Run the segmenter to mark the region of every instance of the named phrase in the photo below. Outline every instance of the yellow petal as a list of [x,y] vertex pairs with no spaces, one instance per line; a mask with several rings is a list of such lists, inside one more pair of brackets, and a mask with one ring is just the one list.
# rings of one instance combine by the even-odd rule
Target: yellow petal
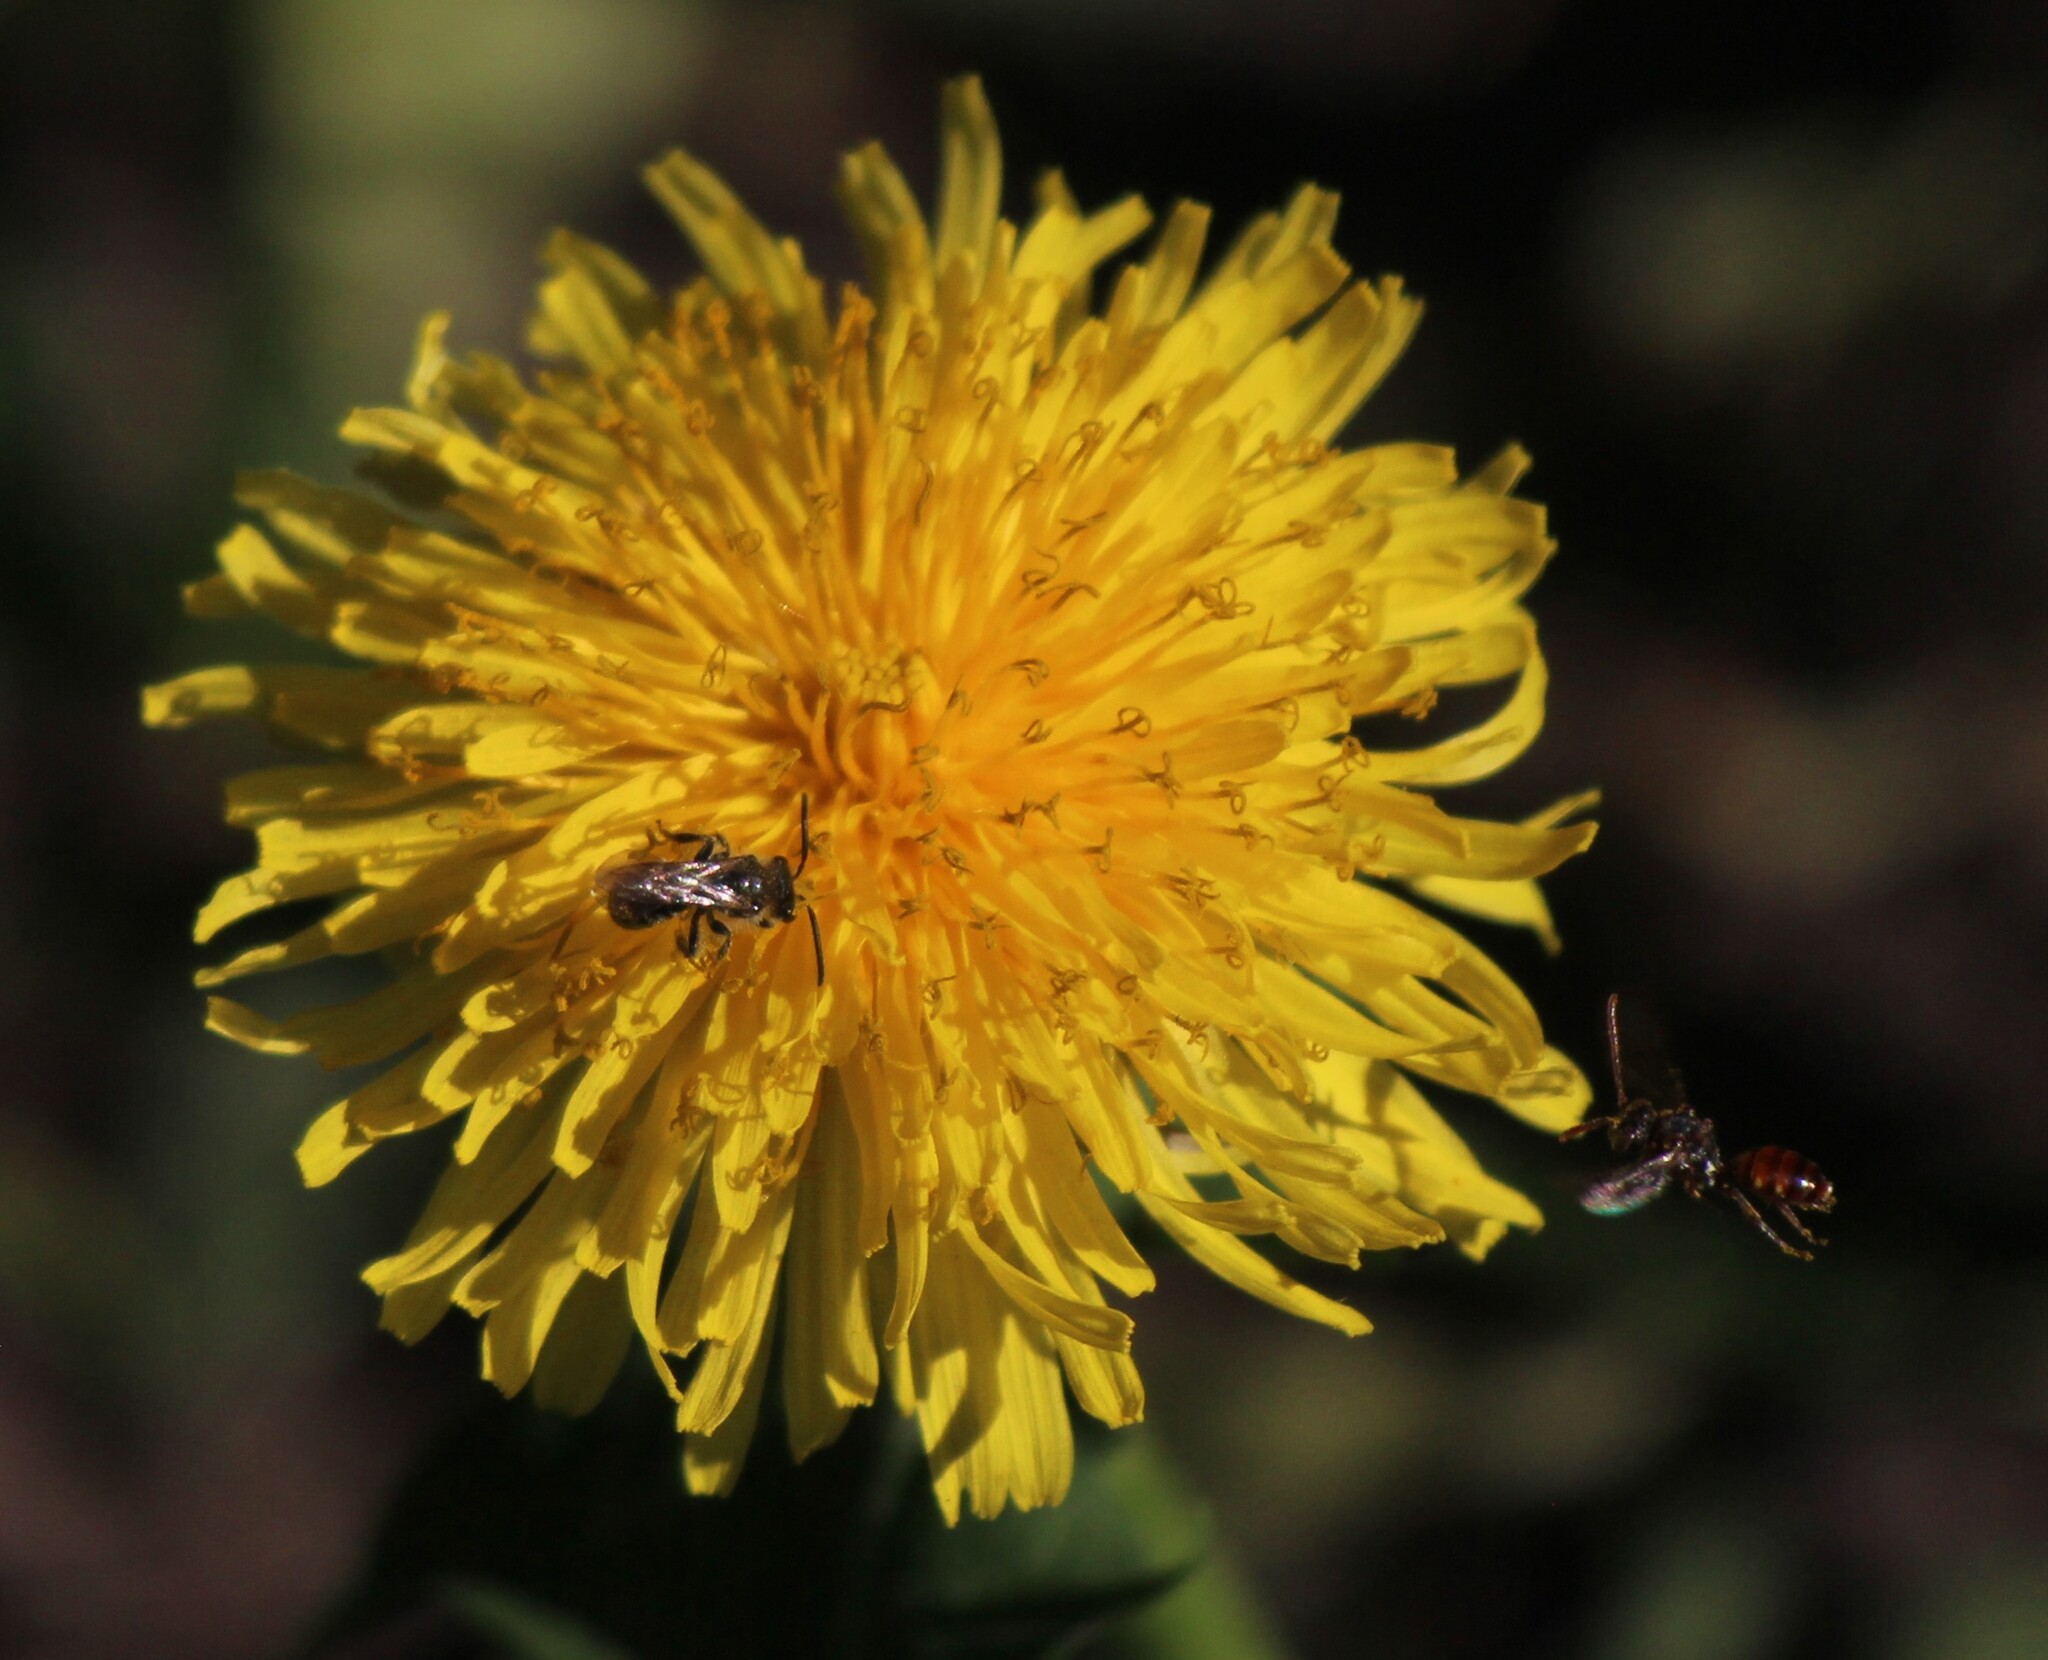
[[867,1264],[857,1240],[860,1209],[860,1164],[843,1098],[832,1090],[824,1100],[798,1187],[787,1271],[788,1318],[784,1328],[783,1386],[791,1449],[799,1460],[836,1438],[852,1408],[872,1403],[879,1383],[879,1365],[871,1323]]
[[1051,1339],[1041,1326],[1008,1313],[965,1244],[953,1235],[935,1241],[928,1287],[909,1338],[922,1429],[941,1508],[949,1523],[956,1520],[963,1492],[974,1515],[994,1516],[1009,1502],[1022,1509],[1059,1502],[1073,1471],[1071,1431],[1061,1398],[1061,1373]]
[[1133,1328],[1130,1317],[1097,1303],[1059,1293],[1011,1264],[983,1239],[971,1221],[961,1220],[956,1231],[988,1273],[997,1288],[1025,1314],[1054,1331],[1091,1346],[1127,1353]]
[[678,1406],[677,1427],[684,1434],[709,1435],[727,1420],[759,1376],[757,1362],[765,1349],[783,1251],[787,1244],[793,1211],[793,1189],[787,1184],[765,1207],[759,1224],[744,1245],[715,1257],[707,1271],[718,1278],[722,1306],[709,1307],[697,1325],[707,1338],[698,1366]]
[[754,1435],[765,1387],[769,1347],[764,1341],[753,1350],[751,1363],[734,1406],[709,1434],[686,1434],[682,1464],[686,1490],[695,1496],[717,1496],[729,1493],[738,1479]]
[[547,1176],[549,1146],[559,1112],[559,1107],[507,1125],[470,1164],[452,1164],[445,1169],[404,1249],[365,1268],[362,1279],[381,1296],[401,1286],[420,1283],[458,1267],[477,1250]]
[[599,374],[621,370],[631,361],[634,343],[663,322],[662,306],[645,280],[621,257],[566,230],[557,230],[549,240],[545,256],[556,274],[540,288],[541,312],[529,334],[530,344],[541,354],[573,355]]
[[946,84],[942,100],[940,188],[935,258],[942,270],[956,255],[967,255],[985,272],[1001,201],[1001,153],[993,116],[978,78],[966,77]]
[[1185,1217],[1174,1203],[1142,1191],[1136,1197],[1156,1223],[1200,1263],[1244,1291],[1283,1310],[1332,1327],[1346,1335],[1360,1335],[1372,1330],[1370,1322],[1356,1311],[1309,1288],[1273,1265],[1240,1240]]
[[620,1280],[585,1276],[578,1278],[558,1311],[533,1374],[534,1399],[540,1406],[576,1416],[592,1411],[607,1390],[628,1353],[633,1331]]

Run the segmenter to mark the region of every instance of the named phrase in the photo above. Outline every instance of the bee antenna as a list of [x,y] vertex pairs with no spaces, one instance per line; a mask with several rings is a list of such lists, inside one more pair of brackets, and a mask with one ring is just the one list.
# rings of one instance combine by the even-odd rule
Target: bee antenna
[[825,969],[820,928],[814,907],[806,906],[806,912],[813,938],[817,969],[817,983],[821,988],[825,982]]
[[[804,794],[800,799],[800,815],[801,837],[799,862],[793,874],[801,876],[807,862],[811,847],[808,825],[808,795]],[[819,976],[822,984],[822,966]]]

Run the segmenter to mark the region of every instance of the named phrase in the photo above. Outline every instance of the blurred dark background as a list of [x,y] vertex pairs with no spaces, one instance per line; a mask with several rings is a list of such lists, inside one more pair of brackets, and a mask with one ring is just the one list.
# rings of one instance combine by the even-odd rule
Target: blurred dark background
[[1843,1195],[1820,1262],[1787,1261],[1728,1213],[1671,1199],[1625,1222],[1583,1217],[1571,1197],[1600,1161],[1455,1103],[1456,1124],[1553,1219],[1476,1269],[1445,1253],[1371,1262],[1352,1290],[1380,1330],[1351,1344],[1252,1304],[1178,1263],[1137,1315],[1153,1416],[1301,1656],[1978,1660],[2048,1654],[2048,1113],[2048,561],[2048,7],[2022,0],[1830,5],[1770,0],[909,0],[873,5],[640,0],[306,0],[16,4],[0,12],[0,456],[7,558],[0,617],[0,1653],[57,1660],[278,1653],[356,1567],[379,1505],[426,1435],[479,1391],[469,1328],[406,1354],[378,1335],[353,1269],[407,1225],[431,1154],[393,1148],[329,1191],[299,1191],[289,1151],[332,1081],[203,1034],[188,918],[247,845],[217,822],[221,781],[265,753],[247,731],[146,735],[135,724],[138,680],[281,647],[281,637],[183,623],[175,596],[229,524],[232,469],[279,462],[346,478],[335,425],[350,403],[395,400],[419,316],[451,306],[460,343],[515,349],[545,229],[573,223],[672,282],[689,269],[634,173],[663,144],[691,145],[833,276],[854,270],[828,194],[838,151],[877,136],[928,185],[940,79],[978,68],[1002,123],[1014,215],[1036,170],[1062,164],[1082,198],[1200,196],[1227,227],[1310,177],[1345,193],[1338,245],[1365,272],[1399,271],[1432,305],[1416,347],[1347,436],[1453,441],[1472,465],[1508,438],[1528,444],[1564,551],[1534,595],[1555,673],[1549,731],[1529,761],[1452,805],[1517,814],[1591,782],[1607,791],[1598,848],[1551,883],[1566,954],[1474,929],[1528,984],[1556,1038],[1595,1066],[1600,1000],[1616,982],[1654,987],[1694,1091],[1733,1145],[1785,1141],[1821,1161]]

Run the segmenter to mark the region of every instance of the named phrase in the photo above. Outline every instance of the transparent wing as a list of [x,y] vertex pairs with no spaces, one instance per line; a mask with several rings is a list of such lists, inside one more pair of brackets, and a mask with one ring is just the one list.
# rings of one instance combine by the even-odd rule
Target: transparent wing
[[1580,1197],[1581,1207],[1595,1215],[1610,1216],[1626,1214],[1647,1205],[1664,1191],[1673,1174],[1673,1164],[1668,1158],[1658,1158],[1620,1169],[1588,1186]]
[[708,902],[703,896],[703,884],[690,865],[679,861],[644,860],[627,863],[599,873],[594,884],[598,891],[608,896],[625,895],[649,905],[665,906],[672,910]]
[[759,908],[760,868],[759,860],[745,855],[722,860],[696,862],[690,868],[691,902],[719,911],[748,912]]
[[748,910],[758,907],[758,861],[742,857],[723,860],[634,861],[599,873],[594,884],[605,895],[623,894],[677,911],[690,906],[718,910]]

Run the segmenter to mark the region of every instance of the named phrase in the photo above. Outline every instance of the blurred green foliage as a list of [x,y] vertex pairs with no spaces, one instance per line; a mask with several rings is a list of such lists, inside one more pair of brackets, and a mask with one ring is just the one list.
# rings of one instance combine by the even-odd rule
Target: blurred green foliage
[[1063,1506],[946,1528],[933,1501],[915,1426],[886,1409],[864,1415],[841,1442],[799,1468],[782,1457],[772,1423],[738,1492],[723,1501],[689,1498],[681,1487],[671,1407],[647,1378],[634,1378],[585,1419],[563,1419],[520,1402],[480,1404],[443,1435],[414,1469],[388,1509],[368,1570],[327,1623],[314,1656],[357,1652],[351,1644],[438,1611],[535,1660],[693,1652],[715,1646],[833,1660],[1033,1660],[1100,1635],[1099,1654],[1252,1660],[1281,1653],[1221,1565],[1207,1559],[1210,1525],[1145,1433],[1083,1428],[1074,1486]]

